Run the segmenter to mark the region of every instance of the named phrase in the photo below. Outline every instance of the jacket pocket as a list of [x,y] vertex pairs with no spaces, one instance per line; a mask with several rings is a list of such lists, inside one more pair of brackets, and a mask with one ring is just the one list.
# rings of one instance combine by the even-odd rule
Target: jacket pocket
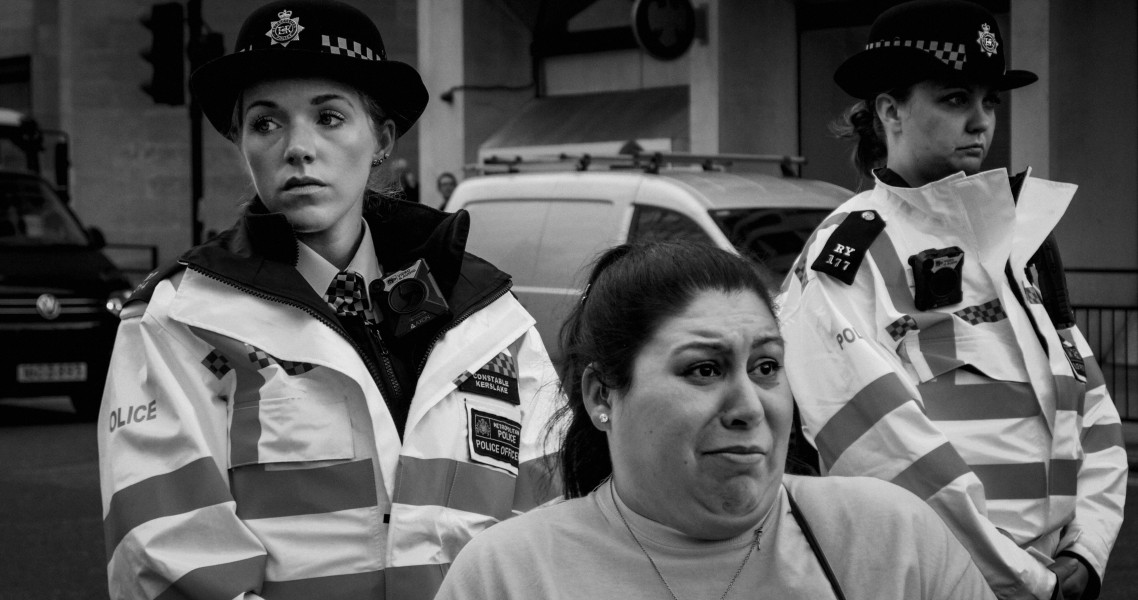
[[229,467],[257,464],[343,460],[354,458],[351,421],[346,401],[341,398],[295,397],[265,398],[255,402],[234,407],[229,430]]

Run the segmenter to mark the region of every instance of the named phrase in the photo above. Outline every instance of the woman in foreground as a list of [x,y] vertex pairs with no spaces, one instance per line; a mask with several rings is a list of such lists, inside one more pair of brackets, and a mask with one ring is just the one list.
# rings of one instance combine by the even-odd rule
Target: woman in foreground
[[992,598],[991,592],[966,552],[932,510],[911,494],[888,483],[862,478],[803,478],[783,474],[792,414],[791,394],[783,371],[783,345],[765,288],[753,264],[724,251],[703,245],[659,243],[613,248],[598,259],[582,299],[564,326],[562,381],[569,417],[561,458],[567,500],[502,523],[477,536],[460,554],[446,577],[438,599],[638,598]]

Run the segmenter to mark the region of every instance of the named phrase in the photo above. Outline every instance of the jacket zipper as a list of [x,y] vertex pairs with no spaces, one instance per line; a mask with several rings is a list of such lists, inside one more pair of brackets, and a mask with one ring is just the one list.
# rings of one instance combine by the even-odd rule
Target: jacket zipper
[[395,373],[390,358],[389,352],[384,343],[376,325],[369,322],[364,325],[368,338],[374,349],[378,350],[384,370],[387,376],[388,390],[391,394],[393,402],[402,400],[403,392]]
[[[349,343],[363,361],[374,382],[383,390],[382,378],[376,365],[343,328],[338,322],[333,322],[306,305],[260,291],[192,264],[181,262],[188,268],[209,278],[230,286],[254,297],[274,302],[302,310],[337,333]],[[387,365],[389,373],[392,369]]]

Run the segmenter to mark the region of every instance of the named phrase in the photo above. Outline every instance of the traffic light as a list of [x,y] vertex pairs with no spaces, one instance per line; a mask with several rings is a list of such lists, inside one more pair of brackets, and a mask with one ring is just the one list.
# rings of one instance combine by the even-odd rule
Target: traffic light
[[179,105],[184,104],[185,72],[184,62],[185,52],[185,30],[182,5],[176,1],[152,5],[150,16],[141,18],[141,23],[151,31],[152,39],[150,49],[142,51],[141,56],[152,65],[152,77],[149,83],[142,84],[141,88],[158,104]]

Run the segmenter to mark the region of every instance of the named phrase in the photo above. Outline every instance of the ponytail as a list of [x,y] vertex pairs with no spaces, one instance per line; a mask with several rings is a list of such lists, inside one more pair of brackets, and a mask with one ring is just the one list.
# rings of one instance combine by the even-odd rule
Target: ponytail
[[[877,114],[875,107],[875,99],[866,99],[855,103],[844,111],[841,117],[831,123],[830,130],[837,138],[857,140],[851,156],[852,162],[858,173],[869,179],[873,179],[873,170],[886,165],[888,152],[883,124]],[[912,85],[887,91],[898,103],[907,101],[912,92]]]
[[856,143],[851,154],[853,164],[858,173],[872,180],[872,170],[885,165],[888,153],[882,124],[875,110],[871,110],[872,101],[858,101],[844,111],[843,115],[832,123],[830,129],[835,136],[841,139],[855,139]]

